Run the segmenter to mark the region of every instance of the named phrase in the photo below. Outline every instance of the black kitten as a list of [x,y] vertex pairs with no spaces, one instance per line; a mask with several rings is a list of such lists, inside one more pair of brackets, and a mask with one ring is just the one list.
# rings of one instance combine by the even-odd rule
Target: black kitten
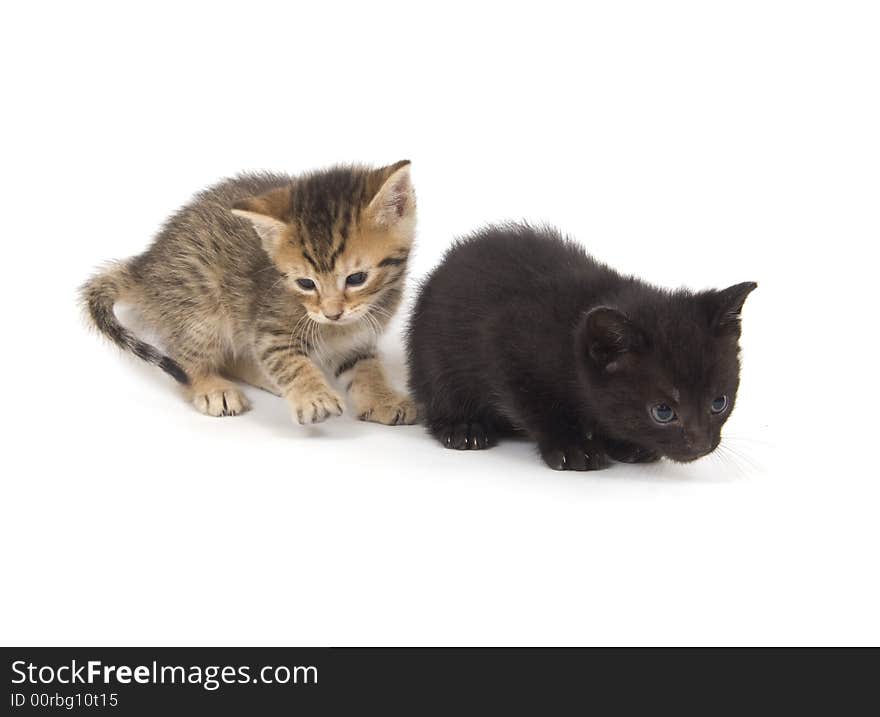
[[456,243],[423,286],[411,320],[408,337],[410,387],[431,431],[447,448],[474,449],[490,447],[501,434],[522,431],[535,440],[546,463],[553,469],[588,470],[606,467],[609,458],[629,462],[654,461],[663,455],[677,461],[690,461],[710,453],[720,442],[720,430],[733,408],[739,381],[740,313],[747,295],[758,285],[749,281],[718,292],[666,291],[621,274],[593,260],[584,250],[552,230],[511,225],[488,228]]

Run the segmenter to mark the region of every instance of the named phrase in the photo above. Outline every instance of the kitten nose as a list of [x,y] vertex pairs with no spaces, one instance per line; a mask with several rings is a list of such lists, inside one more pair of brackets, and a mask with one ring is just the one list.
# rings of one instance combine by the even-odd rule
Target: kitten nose
[[700,439],[689,441],[687,445],[693,456],[700,457],[706,455],[714,449],[712,443],[709,439],[701,438]]
[[333,314],[329,313],[326,311],[323,312],[326,318],[330,320],[335,321],[339,319],[342,316],[343,312],[341,309],[338,313]]
[[685,431],[685,443],[692,454],[698,457],[710,453],[714,448],[711,437],[704,434],[702,430]]

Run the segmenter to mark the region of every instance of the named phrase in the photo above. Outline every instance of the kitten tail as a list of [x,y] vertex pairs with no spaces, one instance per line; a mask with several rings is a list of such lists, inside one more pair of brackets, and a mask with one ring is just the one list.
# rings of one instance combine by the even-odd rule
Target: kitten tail
[[114,310],[114,304],[134,287],[134,282],[126,265],[120,262],[108,270],[96,275],[80,288],[80,294],[92,323],[103,334],[121,348],[160,368],[182,384],[189,384],[189,378],[181,366],[171,358],[162,354],[159,350],[136,337],[118,322]]

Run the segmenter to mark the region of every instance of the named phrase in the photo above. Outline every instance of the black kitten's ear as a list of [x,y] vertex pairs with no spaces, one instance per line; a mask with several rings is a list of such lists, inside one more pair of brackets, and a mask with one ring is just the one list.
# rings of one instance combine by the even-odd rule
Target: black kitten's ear
[[744,282],[719,291],[706,294],[710,313],[710,325],[715,332],[722,335],[732,335],[739,336],[740,330],[740,316],[745,301],[748,296],[757,286],[757,282]]
[[642,331],[622,312],[614,308],[602,306],[590,310],[583,318],[582,342],[583,348],[591,360],[609,372],[613,372],[620,367],[620,360],[627,354],[643,349],[646,344],[646,339]]

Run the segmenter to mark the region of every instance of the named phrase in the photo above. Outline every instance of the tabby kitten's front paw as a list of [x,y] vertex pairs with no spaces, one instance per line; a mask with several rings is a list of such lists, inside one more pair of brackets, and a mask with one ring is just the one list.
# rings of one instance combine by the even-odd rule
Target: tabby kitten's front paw
[[418,418],[418,411],[415,403],[407,396],[395,395],[371,405],[364,407],[358,415],[360,420],[375,422],[387,425],[407,425],[415,423]]
[[342,398],[334,391],[328,387],[322,387],[309,392],[293,392],[287,395],[294,420],[301,425],[319,423],[332,416],[340,416],[343,412],[343,405]]
[[542,458],[549,467],[555,470],[565,470],[584,471],[599,470],[607,467],[609,463],[606,453],[600,444],[590,440],[586,440],[576,445],[570,445],[562,447],[550,444],[541,445],[540,449]]

